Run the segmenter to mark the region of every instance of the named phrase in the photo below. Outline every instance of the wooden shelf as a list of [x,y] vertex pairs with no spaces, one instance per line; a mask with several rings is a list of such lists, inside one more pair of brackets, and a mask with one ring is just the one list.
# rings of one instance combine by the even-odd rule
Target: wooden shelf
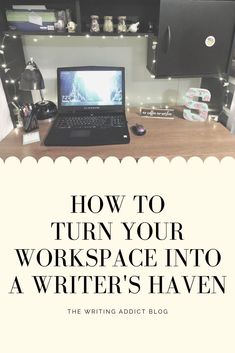
[[3,31],[4,36],[5,35],[14,36],[61,36],[77,36],[82,37],[86,36],[95,37],[121,37],[119,36],[128,37],[146,37],[146,38],[154,34],[152,33],[145,33],[141,32],[133,33],[128,32],[124,33],[120,33],[112,32],[114,33],[102,32],[98,33],[84,32],[77,32],[73,33],[65,32],[45,31],[35,31],[31,32],[27,31],[15,31],[9,30],[7,31]]

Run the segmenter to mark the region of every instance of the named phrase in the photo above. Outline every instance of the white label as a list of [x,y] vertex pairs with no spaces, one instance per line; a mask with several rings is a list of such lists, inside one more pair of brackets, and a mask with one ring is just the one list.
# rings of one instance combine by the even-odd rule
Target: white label
[[39,131],[35,131],[35,132],[28,133],[23,135],[23,145],[29,144],[37,142],[41,141],[40,140],[40,138]]
[[33,12],[32,11],[29,15],[29,23],[36,24],[34,25],[42,26],[42,17]]
[[208,36],[205,41],[206,46],[209,47],[213,47],[216,41],[215,37],[213,36]]

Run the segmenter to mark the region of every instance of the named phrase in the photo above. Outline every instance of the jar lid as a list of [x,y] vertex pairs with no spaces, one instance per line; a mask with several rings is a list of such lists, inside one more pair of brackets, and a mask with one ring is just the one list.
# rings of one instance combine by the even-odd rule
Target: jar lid
[[113,16],[104,16],[104,19],[111,19],[109,20],[113,19]]

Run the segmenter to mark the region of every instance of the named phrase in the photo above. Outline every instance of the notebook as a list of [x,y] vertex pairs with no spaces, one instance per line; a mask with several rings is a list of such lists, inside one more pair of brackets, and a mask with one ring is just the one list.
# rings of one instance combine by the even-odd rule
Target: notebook
[[125,113],[125,71],[123,67],[107,67],[88,66],[84,67],[70,67],[57,69],[58,92],[58,114],[44,142],[48,146],[84,146],[116,144],[126,144],[130,142],[130,138]]

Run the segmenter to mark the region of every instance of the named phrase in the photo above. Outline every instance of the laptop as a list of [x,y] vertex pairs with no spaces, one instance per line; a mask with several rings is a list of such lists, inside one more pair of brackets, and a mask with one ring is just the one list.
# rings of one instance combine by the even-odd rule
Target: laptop
[[101,145],[126,144],[130,142],[130,138],[125,113],[125,69],[122,67],[113,67],[88,66],[84,67],[70,67],[57,69],[58,94],[58,114],[44,142],[48,146],[86,146]]

